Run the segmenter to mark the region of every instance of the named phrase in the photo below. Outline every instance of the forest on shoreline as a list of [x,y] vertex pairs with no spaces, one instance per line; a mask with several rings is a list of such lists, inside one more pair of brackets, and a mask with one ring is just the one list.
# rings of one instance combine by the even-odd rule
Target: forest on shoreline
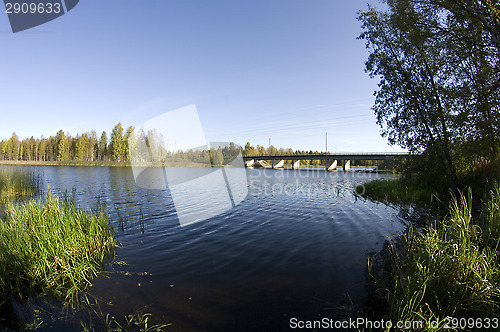
[[[289,155],[320,154],[325,152],[314,150],[294,150],[290,148],[277,148],[272,145],[266,148],[261,145],[254,146],[248,141],[243,148],[232,142],[205,150],[171,151],[164,147],[162,134],[152,131],[145,132],[130,125],[125,129],[119,122],[112,130],[110,135],[104,130],[99,137],[95,130],[72,136],[61,129],[54,136],[37,138],[32,137],[22,139],[14,132],[11,136],[0,141],[0,164],[27,165],[99,166],[128,166],[131,161],[138,162],[163,162],[168,161],[175,165],[200,164],[220,166],[226,164],[235,158],[241,150],[242,156]],[[301,166],[324,166],[324,161],[318,160],[302,160]],[[357,161],[355,165],[364,166],[376,166],[381,162],[368,160],[369,161]],[[153,156],[144,152],[149,149]]]

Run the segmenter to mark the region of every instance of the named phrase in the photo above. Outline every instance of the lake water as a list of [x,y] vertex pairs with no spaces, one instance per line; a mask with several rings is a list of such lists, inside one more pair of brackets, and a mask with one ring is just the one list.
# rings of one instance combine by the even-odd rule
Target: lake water
[[[348,310],[361,305],[365,297],[367,254],[381,249],[385,240],[396,235],[404,229],[405,222],[399,217],[397,208],[357,198],[353,193],[354,186],[370,180],[390,177],[389,175],[349,172],[326,172],[322,170],[291,170],[247,169],[248,195],[239,205],[215,217],[184,227],[180,226],[169,190],[148,190],[137,187],[130,168],[94,167],[47,167],[34,167],[52,193],[60,195],[73,189],[80,206],[92,207],[98,199],[106,202],[121,246],[116,250],[116,260],[128,262],[128,266],[108,265],[109,278],[98,277],[89,293],[102,300],[104,310],[119,318],[138,309],[153,314],[152,321],[172,323],[167,331],[274,331],[289,330],[291,317],[301,320],[316,320],[326,317],[333,319],[347,318]],[[51,324],[52,330],[72,329],[71,321]]]

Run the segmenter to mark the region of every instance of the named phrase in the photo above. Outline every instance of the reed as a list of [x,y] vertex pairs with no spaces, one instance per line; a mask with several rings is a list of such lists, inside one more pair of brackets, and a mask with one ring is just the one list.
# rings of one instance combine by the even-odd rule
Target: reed
[[419,203],[423,204],[430,203],[434,197],[443,196],[443,194],[422,186],[416,179],[412,179],[400,178],[402,179],[375,180],[364,183],[360,188],[356,188],[357,192],[361,192],[364,197],[380,201],[386,201],[394,203]]
[[107,256],[112,253],[115,246],[114,233],[105,210],[99,206],[93,211],[80,209],[76,204],[74,199],[67,199],[62,202],[55,196],[47,194],[44,200],[31,200],[21,205],[8,204],[5,220],[0,220],[0,306],[7,306],[13,301],[24,303],[29,300],[45,296],[58,300],[63,300],[72,305],[78,302],[80,292],[90,285],[92,277],[99,273]]
[[103,310],[100,302],[94,298],[92,303],[90,299],[86,298],[86,306],[89,315],[88,319],[79,321],[83,332],[93,332],[97,331],[114,332],[139,331],[144,332],[160,332],[165,331],[166,328],[173,324],[151,324],[149,320],[153,316],[149,313],[145,313],[141,310],[136,311],[132,314],[125,315],[121,317],[116,317],[111,315]]
[[[472,217],[472,195],[470,190],[467,196],[452,199],[449,210],[449,216],[440,222],[417,232],[411,228],[404,237],[402,251],[393,250],[391,286],[387,290],[390,311],[389,315],[392,321],[424,321],[423,330],[444,330],[445,323],[450,322],[450,318],[477,318],[498,317],[500,310],[500,276],[498,247],[500,231],[500,186],[496,185],[492,192],[485,209],[476,222]],[[477,326],[468,326],[466,328],[473,329]]]
[[22,170],[12,170],[0,169],[0,202],[3,202],[10,198],[15,197],[28,196],[32,196],[40,192],[40,188],[39,181],[35,174],[31,172]]

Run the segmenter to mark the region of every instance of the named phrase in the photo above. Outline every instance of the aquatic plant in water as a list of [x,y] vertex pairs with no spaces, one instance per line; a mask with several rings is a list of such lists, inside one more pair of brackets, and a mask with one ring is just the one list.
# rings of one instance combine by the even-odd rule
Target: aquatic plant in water
[[8,204],[6,218],[0,221],[0,306],[6,305],[13,300],[23,302],[47,295],[54,299],[61,299],[72,305],[77,303],[80,293],[91,284],[91,278],[98,274],[107,255],[111,254],[116,246],[113,228],[104,209],[98,207],[94,210],[83,210],[78,207],[74,199],[60,202],[58,197],[48,194],[44,200],[31,200],[21,205]]

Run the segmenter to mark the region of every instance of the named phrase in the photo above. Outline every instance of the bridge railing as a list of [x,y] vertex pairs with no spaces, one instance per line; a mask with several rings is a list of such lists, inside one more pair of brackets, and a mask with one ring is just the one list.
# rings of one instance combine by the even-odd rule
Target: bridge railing
[[309,156],[313,158],[323,156],[321,157],[328,156],[336,157],[361,156],[406,156],[415,155],[407,152],[339,152],[337,153],[324,153],[302,154],[298,154],[276,155],[269,155],[247,156],[242,156],[245,158],[250,158],[254,159],[263,158],[282,158],[305,157]]

